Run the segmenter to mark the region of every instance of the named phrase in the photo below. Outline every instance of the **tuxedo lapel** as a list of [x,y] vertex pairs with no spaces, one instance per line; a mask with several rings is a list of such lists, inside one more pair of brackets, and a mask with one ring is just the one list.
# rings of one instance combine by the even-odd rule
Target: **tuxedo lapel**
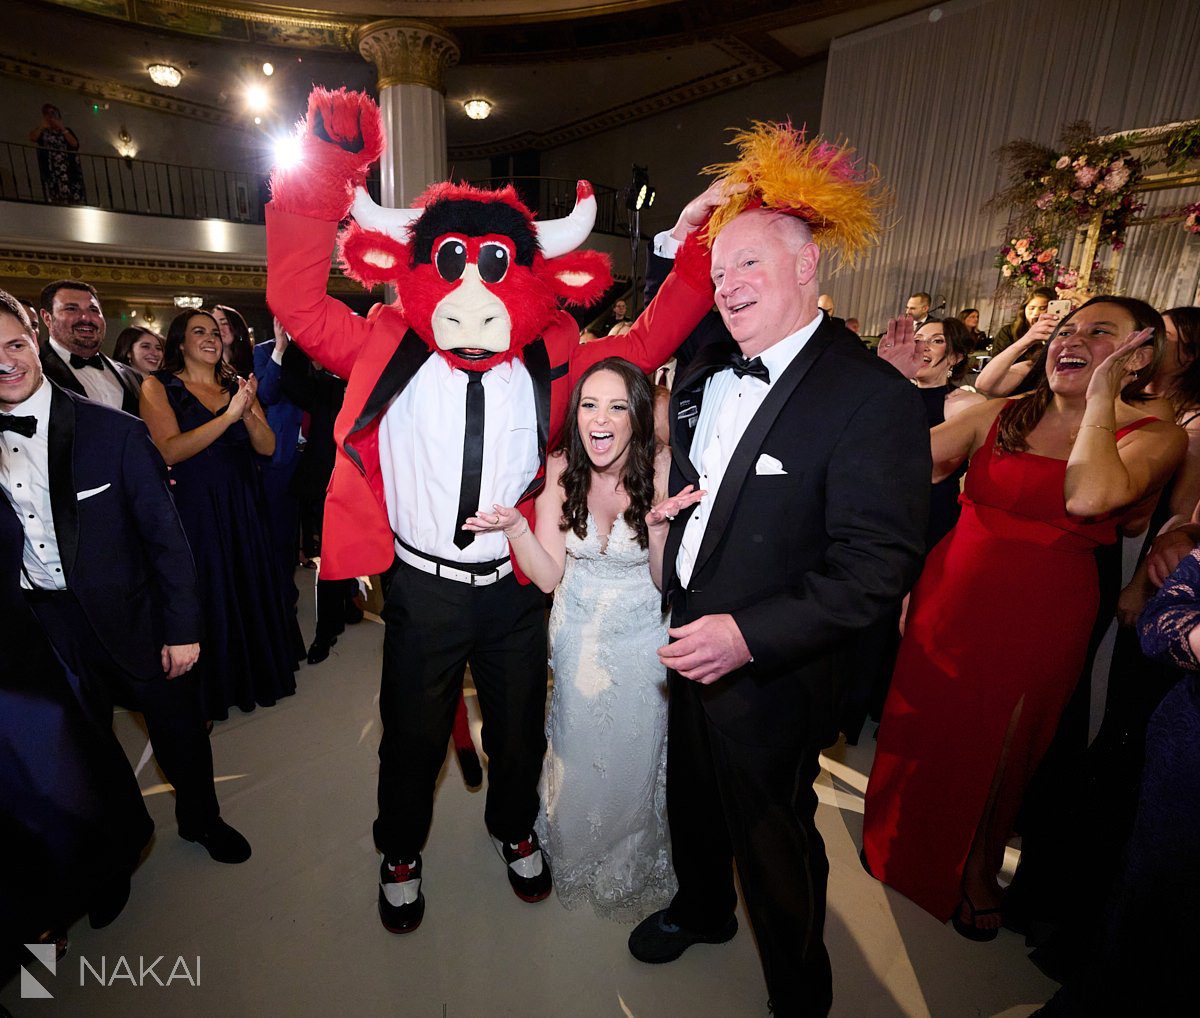
[[695,562],[692,575],[697,576],[718,544],[732,516],[747,475],[754,464],[762,444],[781,411],[816,361],[836,336],[838,329],[830,324],[827,318],[790,363],[754,415],[733,452],[723,477]]
[[531,480],[518,501],[523,500],[542,484],[543,470],[546,460],[550,422],[551,402],[552,371],[546,346],[541,338],[525,346],[523,353],[523,362],[531,377],[537,415],[539,466],[538,473]]
[[125,365],[116,362],[102,354],[107,368],[114,373],[122,389],[122,409],[126,412],[138,417],[140,398],[140,383],[132,370]]
[[48,471],[54,529],[64,576],[69,579],[72,573],[77,551],[79,530],[78,509],[74,480],[73,459],[75,436],[75,406],[71,398],[52,385],[48,435]]
[[74,373],[56,352],[47,340],[41,355],[43,370],[46,377],[56,384],[78,395],[86,397],[86,392]]
[[716,372],[729,365],[731,355],[737,350],[736,344],[730,341],[710,344],[702,348],[690,364],[682,378],[677,378],[669,405],[672,457],[676,466],[689,483],[698,483],[698,472],[690,457],[692,443],[702,407],[707,380]]
[[346,453],[361,471],[366,472],[361,457],[352,442],[356,435],[368,427],[386,408],[391,399],[408,384],[419,369],[433,353],[413,330],[409,328],[388,361],[363,405],[343,444]]

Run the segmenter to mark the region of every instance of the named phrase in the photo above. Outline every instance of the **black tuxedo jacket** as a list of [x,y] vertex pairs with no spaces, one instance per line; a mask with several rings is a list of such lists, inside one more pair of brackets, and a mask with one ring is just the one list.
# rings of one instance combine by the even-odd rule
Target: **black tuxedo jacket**
[[201,641],[202,619],[194,560],[168,487],[166,467],[142,421],[53,386],[48,441],[50,489],[54,526],[66,582],[110,656],[136,680],[162,679],[161,649],[164,644],[187,644]]
[[[928,426],[918,391],[890,366],[865,350],[855,335],[825,319],[771,389],[734,451],[715,501],[688,587],[682,589],[674,566],[691,506],[671,526],[665,549],[663,589],[676,626],[708,614],[732,613],[754,658],[750,664],[700,689],[710,719],[734,740],[780,746],[798,737],[825,746],[836,736],[840,655],[848,641],[894,608],[916,578],[925,550],[931,464]],[[672,460],[670,492],[699,481],[689,455],[707,378],[727,364],[737,345],[728,340],[701,348],[684,378],[677,378],[670,405]],[[785,474],[759,473],[759,460],[765,453],[782,464]]]
[[[60,387],[85,398],[87,394],[73,372],[47,341],[41,349],[41,360],[45,377]],[[101,354],[107,368],[112,370],[120,383],[123,392],[122,409],[125,413],[137,416],[139,412],[139,404],[141,376],[132,368]]]

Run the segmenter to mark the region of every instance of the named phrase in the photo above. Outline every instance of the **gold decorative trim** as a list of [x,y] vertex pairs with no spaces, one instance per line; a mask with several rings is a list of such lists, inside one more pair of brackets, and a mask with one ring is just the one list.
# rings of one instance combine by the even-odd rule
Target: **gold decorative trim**
[[375,65],[378,73],[378,90],[400,84],[420,84],[445,94],[445,72],[459,61],[460,50],[456,40],[436,26],[428,23],[398,19],[386,19],[365,24],[354,34],[358,49],[364,59]]
[[8,77],[45,83],[76,91],[90,97],[120,102],[213,124],[245,129],[245,125],[239,117],[226,110],[205,104],[183,100],[130,86],[108,79],[101,79],[19,59],[8,55],[0,54],[0,74]]
[[[167,259],[129,258],[107,255],[67,254],[5,249],[0,249],[0,277],[41,283],[58,278],[82,278],[95,285],[109,283],[130,286],[149,286],[249,291],[266,291],[266,263],[240,264],[212,262],[189,262]],[[336,293],[363,294],[362,286],[335,270],[329,280],[328,290]]]

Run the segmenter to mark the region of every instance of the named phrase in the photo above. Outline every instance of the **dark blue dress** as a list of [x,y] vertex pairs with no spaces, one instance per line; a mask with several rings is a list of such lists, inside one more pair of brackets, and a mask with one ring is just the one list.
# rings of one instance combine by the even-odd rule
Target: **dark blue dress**
[[[203,451],[172,466],[173,493],[193,553],[205,617],[205,630],[198,664],[206,716],[213,720],[226,719],[231,705],[247,712],[294,693],[297,650],[294,615],[286,605],[273,550],[261,479],[247,429],[239,420]],[[181,431],[190,431],[216,418],[175,375],[157,371]]]
[[1198,549],[1184,559],[1144,610],[1138,626],[1144,653],[1174,670],[1178,679],[1151,716],[1146,734],[1144,766],[1134,822],[1124,854],[1124,864],[1111,894],[1098,948],[1085,972],[1065,986],[1039,1014],[1047,1016],[1138,1015],[1170,1015],[1194,1012],[1195,968],[1200,954],[1200,754],[1200,666],[1189,644],[1189,634],[1200,622],[1200,561]]

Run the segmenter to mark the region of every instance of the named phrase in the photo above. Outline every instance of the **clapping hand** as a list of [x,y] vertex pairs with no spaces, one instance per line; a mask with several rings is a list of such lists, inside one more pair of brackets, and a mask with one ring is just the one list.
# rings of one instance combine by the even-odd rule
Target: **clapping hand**
[[651,508],[644,518],[648,528],[653,529],[668,525],[681,511],[689,506],[698,502],[708,493],[704,490],[694,490],[694,485],[688,484],[680,492],[660,502]]
[[925,364],[923,360],[925,351],[923,342],[916,339],[912,319],[906,315],[889,320],[886,332],[878,346],[878,355],[898,370],[907,379],[913,379]]
[[274,343],[276,352],[282,356],[288,346],[290,341],[290,337],[283,327],[278,318],[273,318]]
[[491,512],[480,510],[474,515],[465,520],[462,529],[476,533],[491,533],[502,532],[509,537],[520,537],[524,531],[521,524],[525,522],[524,517],[518,509],[495,504]]
[[1089,382],[1085,398],[1090,399],[1094,396],[1099,396],[1106,400],[1116,400],[1125,386],[1135,379],[1137,370],[1146,365],[1140,357],[1137,368],[1131,368],[1131,364],[1141,348],[1149,341],[1153,339],[1154,331],[1151,327],[1133,332],[1114,352],[1096,367]]
[[229,404],[228,411],[231,415],[231,419],[245,418],[251,411],[257,388],[257,381],[252,373],[248,379],[237,377],[237,390],[232,397]]

